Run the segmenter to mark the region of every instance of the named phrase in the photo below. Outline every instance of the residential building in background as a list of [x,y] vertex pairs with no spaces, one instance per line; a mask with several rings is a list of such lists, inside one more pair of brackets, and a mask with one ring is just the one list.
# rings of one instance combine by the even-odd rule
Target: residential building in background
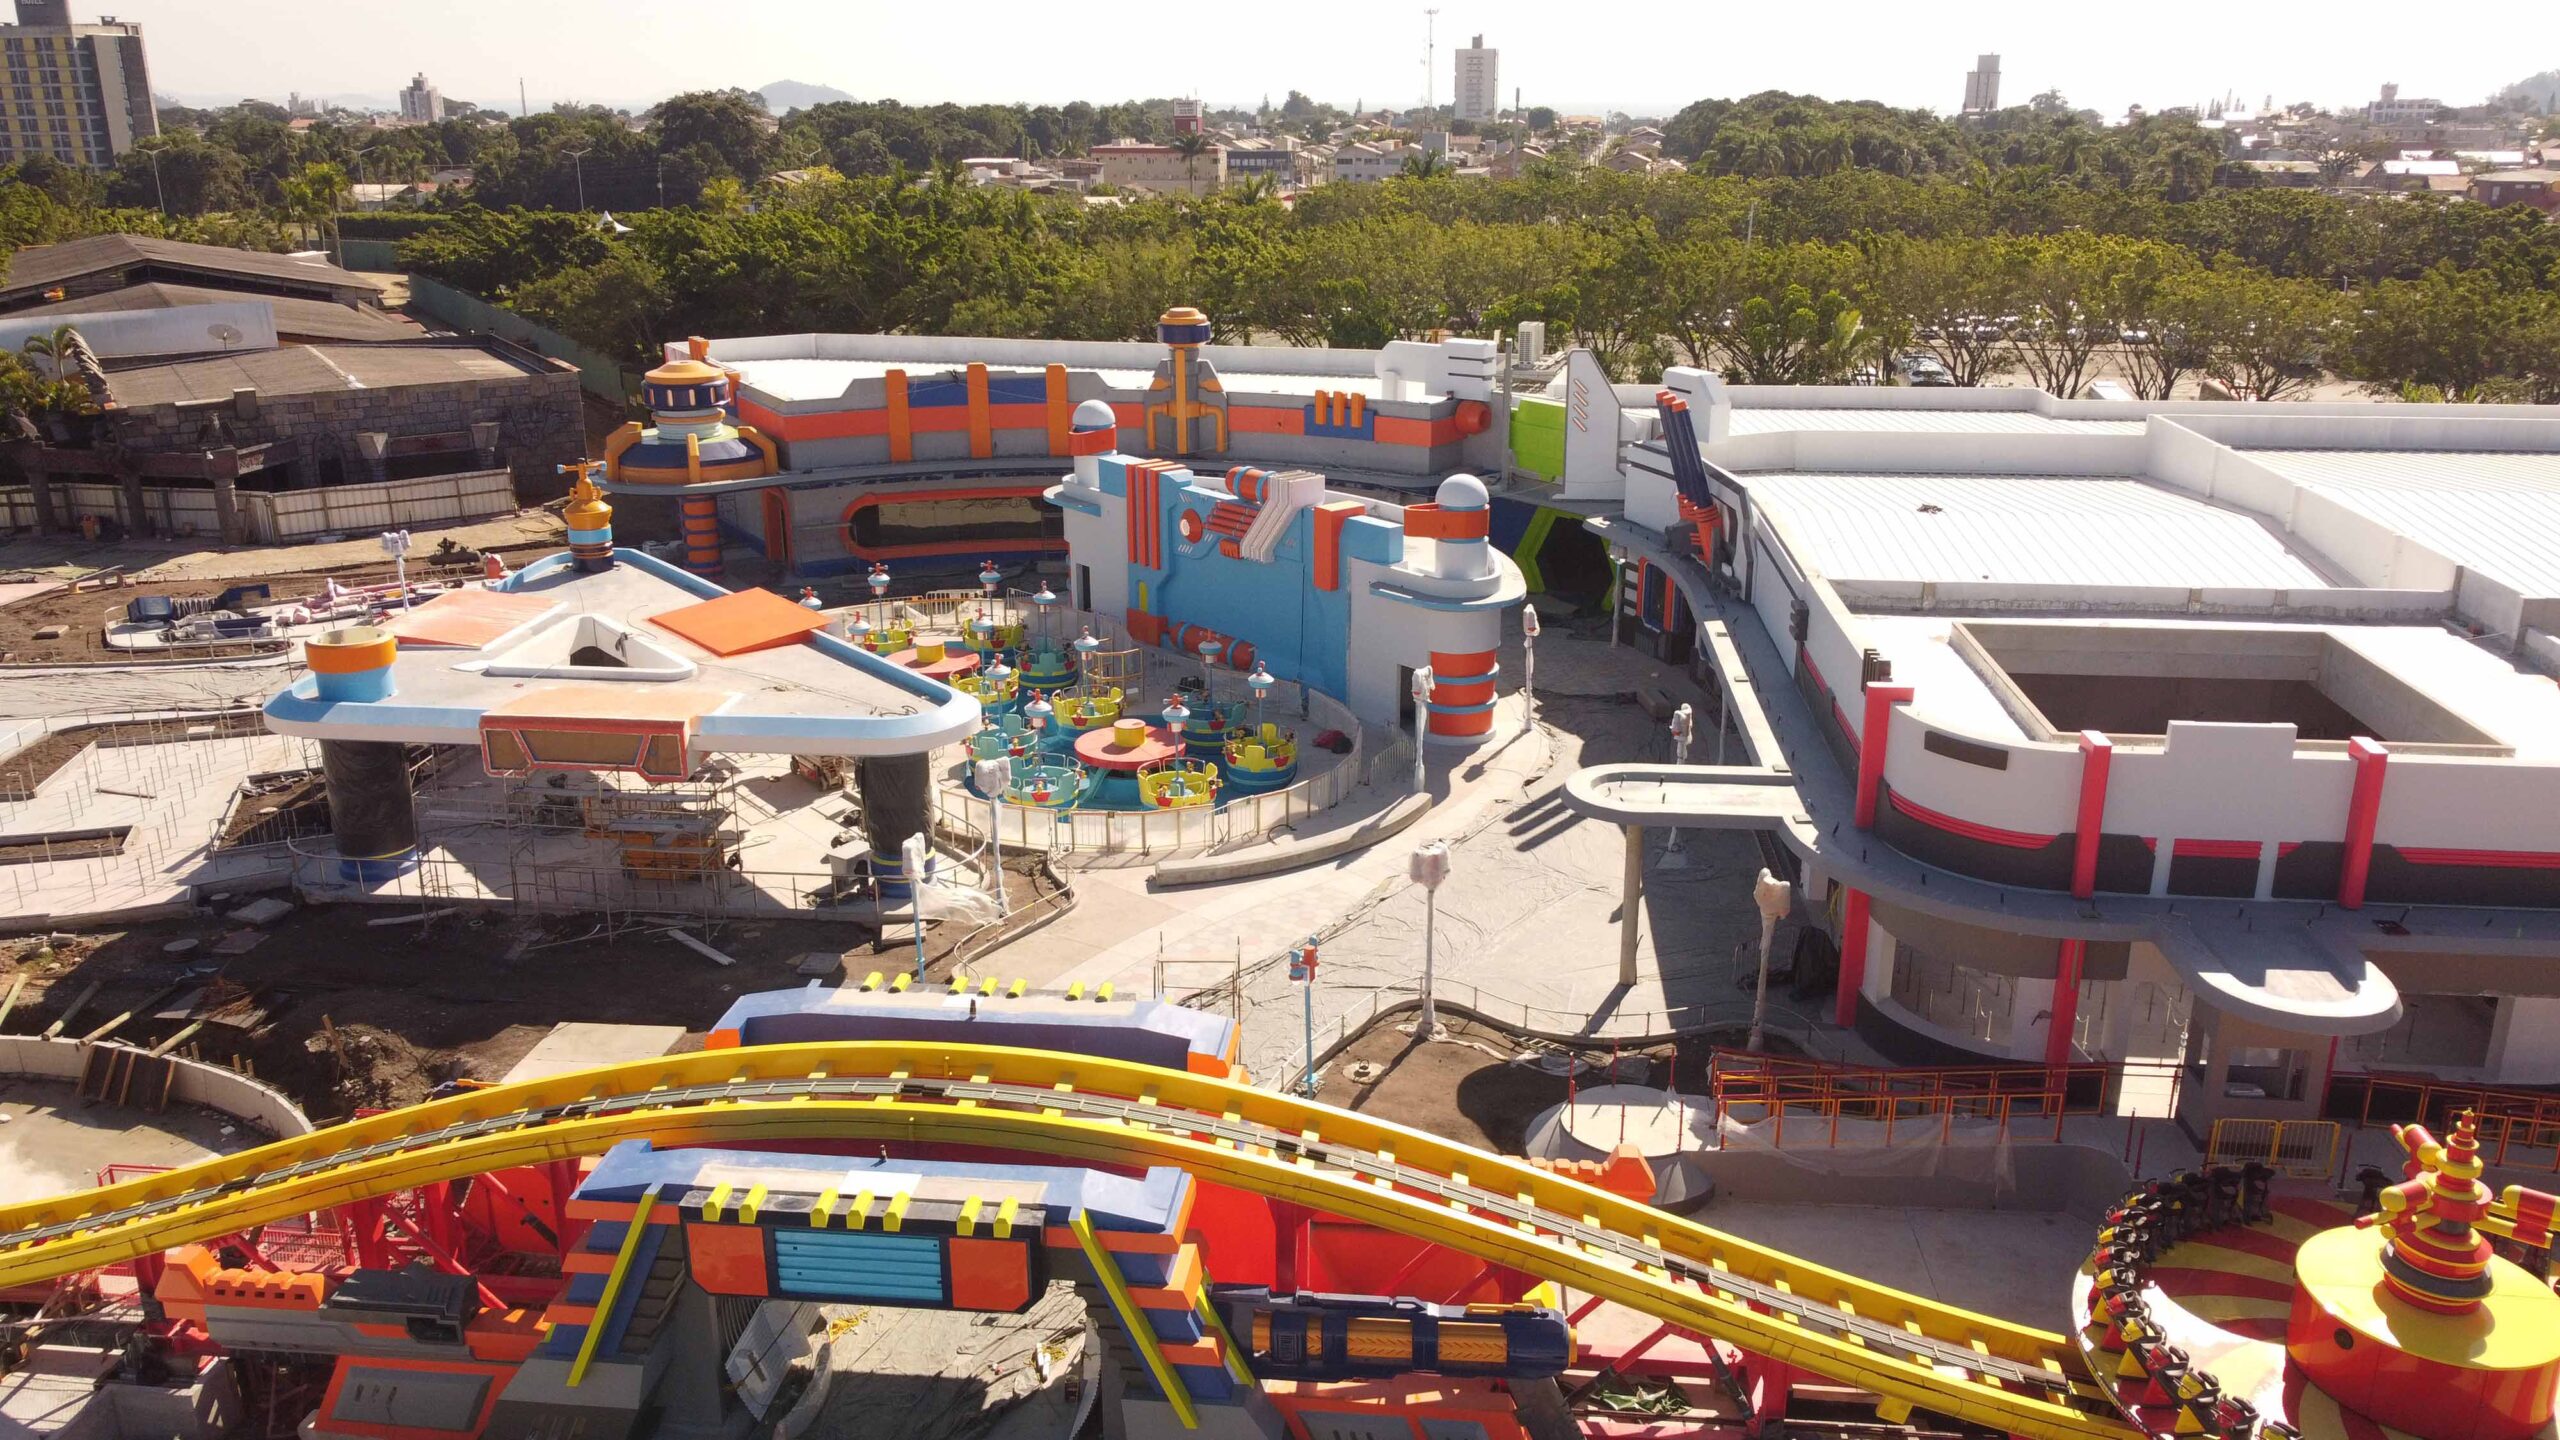
[[[1145,144],[1125,139],[1112,144],[1092,147],[1090,157],[1101,162],[1101,181],[1115,187],[1200,196],[1216,190],[1227,181],[1227,148],[1211,144],[1195,155],[1186,155],[1171,145]],[[1182,116],[1176,115],[1177,128]]]
[[2386,83],[2381,88],[2379,99],[2367,104],[2365,118],[2369,124],[2385,126],[2422,124],[2434,120],[2439,112],[2447,108],[2441,99],[2432,97],[2402,97],[2397,83]]
[[1962,114],[1986,114],[1999,110],[2000,56],[1996,54],[1978,55],[1976,68],[1967,74]]
[[141,140],[159,134],[139,25],[106,20],[90,25],[74,24],[68,0],[17,0],[15,25],[0,26],[0,63],[7,73],[0,80],[0,161],[15,161],[38,155],[103,169]]
[[440,93],[422,72],[416,75],[409,86],[400,92],[400,112],[403,120],[418,123],[435,123],[444,119],[444,103]]
[[1455,117],[1464,120],[1489,120],[1495,118],[1500,108],[1498,68],[1499,49],[1485,47],[1483,35],[1476,34],[1469,46],[1455,50],[1455,80],[1454,95]]

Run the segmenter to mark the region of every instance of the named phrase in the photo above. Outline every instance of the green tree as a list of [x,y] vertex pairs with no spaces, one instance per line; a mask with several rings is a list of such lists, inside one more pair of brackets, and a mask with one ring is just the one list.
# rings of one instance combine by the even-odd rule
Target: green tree
[[2512,377],[2510,362],[2548,312],[2551,301],[2541,294],[2521,291],[2492,274],[2440,267],[2413,281],[2386,281],[2366,292],[2361,313],[2349,332],[2340,368],[2378,393],[2400,393],[2411,387],[2428,387],[2452,399],[2481,399],[2495,380]]
[[84,343],[77,330],[68,324],[55,326],[51,331],[30,335],[21,348],[26,357],[44,359],[53,381],[68,379],[75,357]]
[[2023,302],[2023,259],[2015,243],[2002,239],[1915,239],[1889,235],[1875,242],[1867,259],[1864,290],[1869,308],[1898,321],[1913,345],[1938,358],[1958,386],[1979,386],[1995,369],[2005,344],[1994,318],[2014,313]]
[[509,297],[510,307],[594,350],[630,360],[647,358],[664,337],[662,326],[669,298],[657,269],[643,253],[616,245],[607,256],[593,264],[571,268],[518,287]]
[[289,219],[301,226],[306,238],[317,237],[324,241],[334,233],[334,226],[349,188],[346,170],[333,163],[317,163],[302,167],[282,187],[282,207]]
[[2268,402],[2296,397],[2315,386],[2352,312],[2345,296],[2319,281],[2277,278],[2245,267],[2230,266],[2176,277],[2165,288],[2185,331],[2200,347],[2199,370],[2242,398]]

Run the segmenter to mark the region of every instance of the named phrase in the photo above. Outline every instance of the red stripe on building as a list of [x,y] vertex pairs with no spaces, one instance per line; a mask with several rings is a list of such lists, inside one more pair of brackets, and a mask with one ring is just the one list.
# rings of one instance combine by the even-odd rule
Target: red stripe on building
[[2263,845],[2257,841],[2197,839],[2180,838],[2173,841],[2172,858],[2219,859],[2237,859],[2256,860],[2260,855]]
[[2395,853],[2403,860],[2417,865],[2521,869],[2560,869],[2560,853],[2544,852],[2523,852],[2423,847],[2396,847]]
[[2042,849],[2056,839],[2056,835],[2014,831],[1969,821],[1921,806],[1889,788],[1886,793],[1895,810],[1933,828],[1981,842],[2023,849]]

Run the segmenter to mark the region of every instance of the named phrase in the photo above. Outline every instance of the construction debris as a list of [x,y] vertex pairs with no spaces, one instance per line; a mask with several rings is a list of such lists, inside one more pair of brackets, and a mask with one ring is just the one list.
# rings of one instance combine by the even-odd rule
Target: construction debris
[[670,937],[723,967],[733,966],[737,962],[734,958],[680,930],[667,929],[659,932]]
[[240,923],[255,926],[271,925],[293,913],[297,907],[293,902],[268,895],[232,910],[229,918]]

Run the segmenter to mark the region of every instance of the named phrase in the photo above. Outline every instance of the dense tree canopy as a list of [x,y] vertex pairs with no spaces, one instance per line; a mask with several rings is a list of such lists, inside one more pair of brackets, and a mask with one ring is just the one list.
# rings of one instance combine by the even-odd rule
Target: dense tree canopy
[[[1487,334],[1535,319],[1631,381],[1691,363],[1762,383],[1890,375],[1895,357],[1928,351],[1960,385],[2017,377],[2073,394],[2102,372],[2154,397],[2202,379],[2240,395],[2280,400],[2333,373],[2391,392],[2473,398],[2560,398],[2560,230],[2532,209],[2255,188],[2209,132],[2178,116],[2106,128],[2053,92],[1992,115],[1962,118],[1773,92],[1691,105],[1665,124],[1665,149],[1693,161],[1690,174],[1632,177],[1561,154],[1503,182],[1420,172],[1382,184],[1322,186],[1283,203],[1259,185],[1200,200],[1138,198],[1111,205],[964,184],[956,162],[977,155],[1071,155],[1118,136],[1167,140],[1170,101],[1020,107],[832,101],[775,119],[752,93],[678,95],[638,118],[575,106],[492,124],[455,122],[376,133],[323,122],[294,131],[271,105],[169,114],[167,132],[102,177],[41,161],[0,174],[0,240],[23,245],[116,228],[272,248],[338,227],[347,185],[469,165],[476,185],[416,212],[344,218],[347,232],[400,240],[402,264],[508,305],[595,348],[639,360],[669,335],[845,329],[1138,340],[1170,304],[1202,305],[1225,338],[1355,347],[1444,330]],[[1323,134],[1344,113],[1295,91],[1259,112],[1267,122]]]

